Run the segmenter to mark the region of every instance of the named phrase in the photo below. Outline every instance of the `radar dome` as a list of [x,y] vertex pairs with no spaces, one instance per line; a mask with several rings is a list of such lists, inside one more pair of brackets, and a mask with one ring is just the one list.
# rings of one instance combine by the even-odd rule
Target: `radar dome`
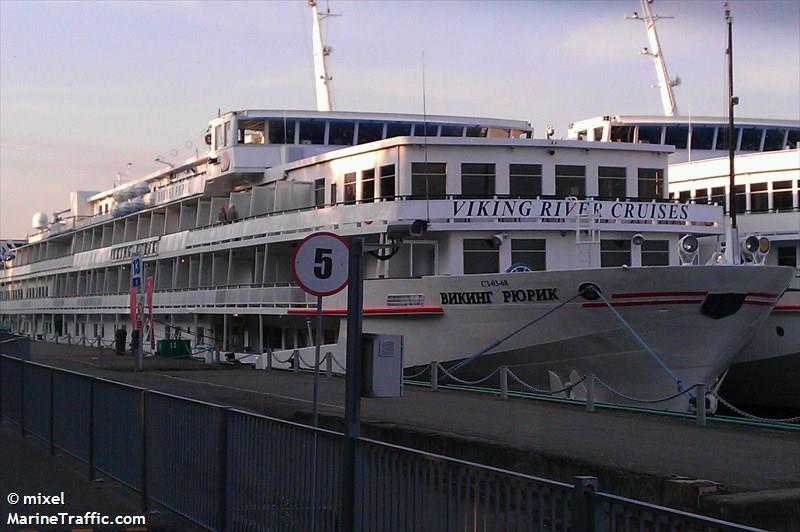
[[42,212],[38,212],[33,215],[32,222],[32,227],[35,229],[42,230],[48,228],[49,219],[46,213]]

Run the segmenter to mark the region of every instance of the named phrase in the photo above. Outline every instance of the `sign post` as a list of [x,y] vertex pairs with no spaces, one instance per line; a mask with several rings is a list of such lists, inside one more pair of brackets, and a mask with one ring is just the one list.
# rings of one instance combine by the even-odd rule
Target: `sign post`
[[[295,249],[292,259],[292,272],[297,283],[306,292],[317,296],[313,404],[313,426],[318,428],[319,377],[320,353],[323,334],[322,321],[322,298],[339,292],[347,286],[349,278],[348,262],[351,252],[346,241],[334,233],[326,232],[318,232],[310,235],[301,241]],[[314,531],[316,526],[316,481],[317,459],[317,432],[314,433],[312,468],[312,505],[311,530]],[[349,474],[351,481],[348,485],[348,456],[352,454],[345,449],[345,478],[343,488],[346,514],[348,505],[347,501],[349,496],[351,501],[349,505],[352,509],[352,465]],[[349,364],[346,376],[347,383],[358,378],[349,370]],[[348,315],[348,325],[353,317]],[[348,364],[350,355],[348,350]]]
[[131,293],[136,296],[131,298],[131,314],[133,318],[133,331],[137,331],[137,339],[134,347],[136,359],[136,371],[142,371],[143,367],[143,327],[144,315],[145,295],[142,284],[142,272],[143,268],[142,255],[138,250],[131,254]]

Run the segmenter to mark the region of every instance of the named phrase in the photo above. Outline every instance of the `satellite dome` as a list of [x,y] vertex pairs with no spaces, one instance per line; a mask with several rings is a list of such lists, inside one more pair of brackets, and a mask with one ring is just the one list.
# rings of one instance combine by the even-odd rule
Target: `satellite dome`
[[47,214],[43,212],[38,212],[33,215],[32,220],[32,227],[35,229],[42,230],[47,228],[49,223],[49,219]]

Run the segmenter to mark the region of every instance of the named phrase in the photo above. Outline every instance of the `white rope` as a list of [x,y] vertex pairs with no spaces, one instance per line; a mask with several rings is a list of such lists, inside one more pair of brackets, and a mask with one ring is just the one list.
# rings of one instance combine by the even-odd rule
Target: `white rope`
[[695,384],[688,388],[679,391],[669,396],[663,397],[664,398],[648,399],[638,398],[627,395],[614,389],[609,385],[597,377],[595,377],[596,381],[607,390],[613,394],[632,402],[647,404],[651,404],[660,403],[674,399],[684,395],[698,386]]
[[498,367],[485,377],[474,381],[469,381],[460,379],[456,377],[445,368],[443,366],[439,366],[440,371],[446,376],[458,383],[466,385],[473,385],[480,384],[486,381],[493,376],[499,371]]
[[794,423],[800,421],[800,416],[798,416],[787,418],[774,419],[757,416],[746,412],[736,407],[724,399],[714,391],[713,393],[721,403],[743,417],[758,421],[772,423]]
[[576,386],[586,380],[586,376],[585,375],[580,379],[574,383],[570,383],[558,390],[546,390],[537,388],[524,382],[509,369],[507,369],[508,375],[525,388],[535,393],[549,395],[553,395],[564,392],[571,391]]
[[425,365],[422,370],[417,373],[413,375],[404,375],[403,379],[414,379],[422,375],[428,371],[429,371],[430,367],[430,365]]

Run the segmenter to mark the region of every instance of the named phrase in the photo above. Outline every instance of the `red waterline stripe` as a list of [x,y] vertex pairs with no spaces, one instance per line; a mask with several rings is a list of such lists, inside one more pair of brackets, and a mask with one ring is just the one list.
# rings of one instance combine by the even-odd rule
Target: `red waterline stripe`
[[635,293],[615,294],[611,295],[613,299],[631,298],[656,297],[681,297],[704,296],[708,293],[706,292],[693,292],[685,291],[687,292],[673,291],[667,291],[663,292],[643,292]]
[[773,303],[774,302],[756,301],[749,301],[745,300],[744,302],[745,304],[756,305],[763,305],[761,306],[768,305],[772,305]]
[[780,296],[778,295],[780,294],[759,293],[754,292],[750,292],[746,295],[755,297],[764,298],[774,299]]
[[777,305],[774,309],[774,311],[784,311],[788,312],[793,311],[800,311],[800,305]]
[[[363,310],[363,314],[431,314],[435,313],[438,314],[443,313],[442,307],[387,307],[385,308],[367,308]],[[316,309],[288,309],[287,314],[308,315],[316,315]],[[324,309],[322,312],[323,315],[347,315],[346,309]]]
[[[663,305],[690,304],[698,304],[702,303],[702,300],[662,300],[658,301],[644,301],[620,302],[612,303],[612,306],[617,307],[642,306]],[[585,303],[581,306],[585,308],[598,308],[607,306],[602,302],[597,303]]]

